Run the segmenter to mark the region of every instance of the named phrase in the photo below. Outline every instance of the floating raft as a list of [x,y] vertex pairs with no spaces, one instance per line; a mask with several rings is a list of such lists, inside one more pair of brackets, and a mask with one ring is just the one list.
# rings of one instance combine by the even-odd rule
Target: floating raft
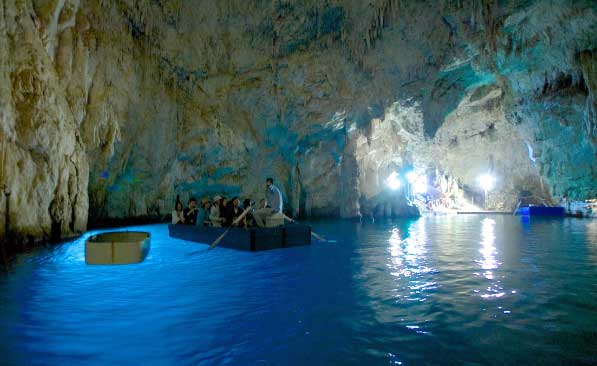
[[[230,228],[229,232],[218,245],[218,247],[250,251],[258,251],[282,248],[311,245],[311,227],[304,225],[288,225],[271,228],[252,228],[248,229],[240,228]],[[168,227],[170,237],[209,245],[219,237],[228,228],[216,227],[204,227],[185,225],[174,225],[170,224]]]
[[517,215],[526,216],[536,216],[557,217],[565,217],[565,208],[563,207],[534,206],[527,206],[525,207],[520,207],[516,212]]
[[150,234],[146,232],[112,232],[95,235],[88,238],[85,244],[85,259],[87,264],[129,264],[142,262],[146,257],[150,248]]

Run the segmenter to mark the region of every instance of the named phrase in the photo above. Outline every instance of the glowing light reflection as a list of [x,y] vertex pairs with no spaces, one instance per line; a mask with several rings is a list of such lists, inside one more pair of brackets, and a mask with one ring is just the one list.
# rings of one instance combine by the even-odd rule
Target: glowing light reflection
[[388,240],[390,257],[390,264],[387,265],[391,270],[391,275],[401,279],[405,279],[409,282],[400,286],[410,291],[405,295],[399,295],[403,301],[426,301],[427,297],[423,293],[428,290],[436,288],[438,284],[421,276],[432,271],[432,269],[426,266],[426,252],[427,236],[425,230],[425,220],[418,220],[408,228],[408,236],[401,241],[398,229],[393,229]]
[[[481,260],[477,261],[483,270],[484,270],[483,275],[487,280],[494,280],[494,275],[493,270],[497,269],[502,264],[496,259],[497,251],[495,244],[495,227],[496,221],[486,217],[482,222],[481,231],[481,247],[479,251],[482,257]],[[503,289],[499,284],[499,280],[486,288],[486,293],[481,295],[481,298],[487,299],[494,298],[499,298],[505,295]]]
[[417,222],[412,224],[409,228],[409,236],[403,241],[404,249],[404,256],[405,260],[413,269],[417,273],[425,272],[425,268],[419,262],[426,253],[425,245],[427,240],[424,220],[418,220]]
[[490,271],[498,267],[498,263],[495,256],[496,256],[497,252],[495,245],[495,235],[494,230],[495,224],[495,220],[487,218],[482,221],[481,236],[481,249],[479,250],[482,256],[482,260],[480,262],[481,268],[485,270],[484,276],[488,279],[493,279],[493,273]]
[[392,265],[393,268],[397,268],[402,266],[403,262],[402,258],[403,252],[401,245],[402,241],[400,238],[398,229],[394,228],[388,241],[390,245],[389,249],[391,257]]

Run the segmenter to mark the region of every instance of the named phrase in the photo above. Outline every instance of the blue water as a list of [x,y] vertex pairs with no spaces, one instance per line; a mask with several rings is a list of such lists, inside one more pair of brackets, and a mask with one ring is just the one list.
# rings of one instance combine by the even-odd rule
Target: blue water
[[253,253],[219,248],[188,255],[205,246],[168,238],[166,225],[135,227],[152,233],[152,249],[142,264],[119,266],[87,266],[84,261],[84,238],[63,245],[20,256],[9,274],[0,274],[0,360],[2,365],[443,365],[542,365],[597,364],[597,221],[573,219],[523,222],[511,216],[447,216],[362,224],[338,221],[312,223],[315,231],[337,242],[317,243],[313,246]]

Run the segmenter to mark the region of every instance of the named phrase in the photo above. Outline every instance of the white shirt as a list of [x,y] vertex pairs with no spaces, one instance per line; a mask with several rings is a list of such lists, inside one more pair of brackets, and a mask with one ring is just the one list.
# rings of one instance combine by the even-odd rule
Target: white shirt
[[177,212],[179,211],[173,210],[172,213],[172,224],[176,224],[183,221],[183,211]]
[[215,222],[220,221],[220,213],[219,208],[217,204],[214,204],[211,208],[209,218],[212,222]]

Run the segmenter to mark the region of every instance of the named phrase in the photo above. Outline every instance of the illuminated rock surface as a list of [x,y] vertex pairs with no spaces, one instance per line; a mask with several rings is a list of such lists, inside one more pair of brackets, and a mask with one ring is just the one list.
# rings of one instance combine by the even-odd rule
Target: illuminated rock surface
[[[384,181],[391,172],[414,167],[427,173],[430,183],[456,182],[465,200],[483,196],[475,179],[493,168],[497,187],[488,198],[488,208],[513,209],[523,191],[549,203],[565,195],[578,200],[597,196],[596,56],[597,12],[594,1],[458,1],[275,1],[185,1],[3,0],[0,9],[0,116],[6,159],[1,175],[11,189],[11,225],[17,235],[41,238],[58,229],[63,235],[83,231],[90,220],[164,215],[170,212],[176,194],[182,197],[221,194],[260,197],[264,178],[273,175],[288,201],[287,209],[304,214],[352,217],[374,213],[411,214],[402,194],[388,192]],[[4,218],[4,200],[0,212]]]

